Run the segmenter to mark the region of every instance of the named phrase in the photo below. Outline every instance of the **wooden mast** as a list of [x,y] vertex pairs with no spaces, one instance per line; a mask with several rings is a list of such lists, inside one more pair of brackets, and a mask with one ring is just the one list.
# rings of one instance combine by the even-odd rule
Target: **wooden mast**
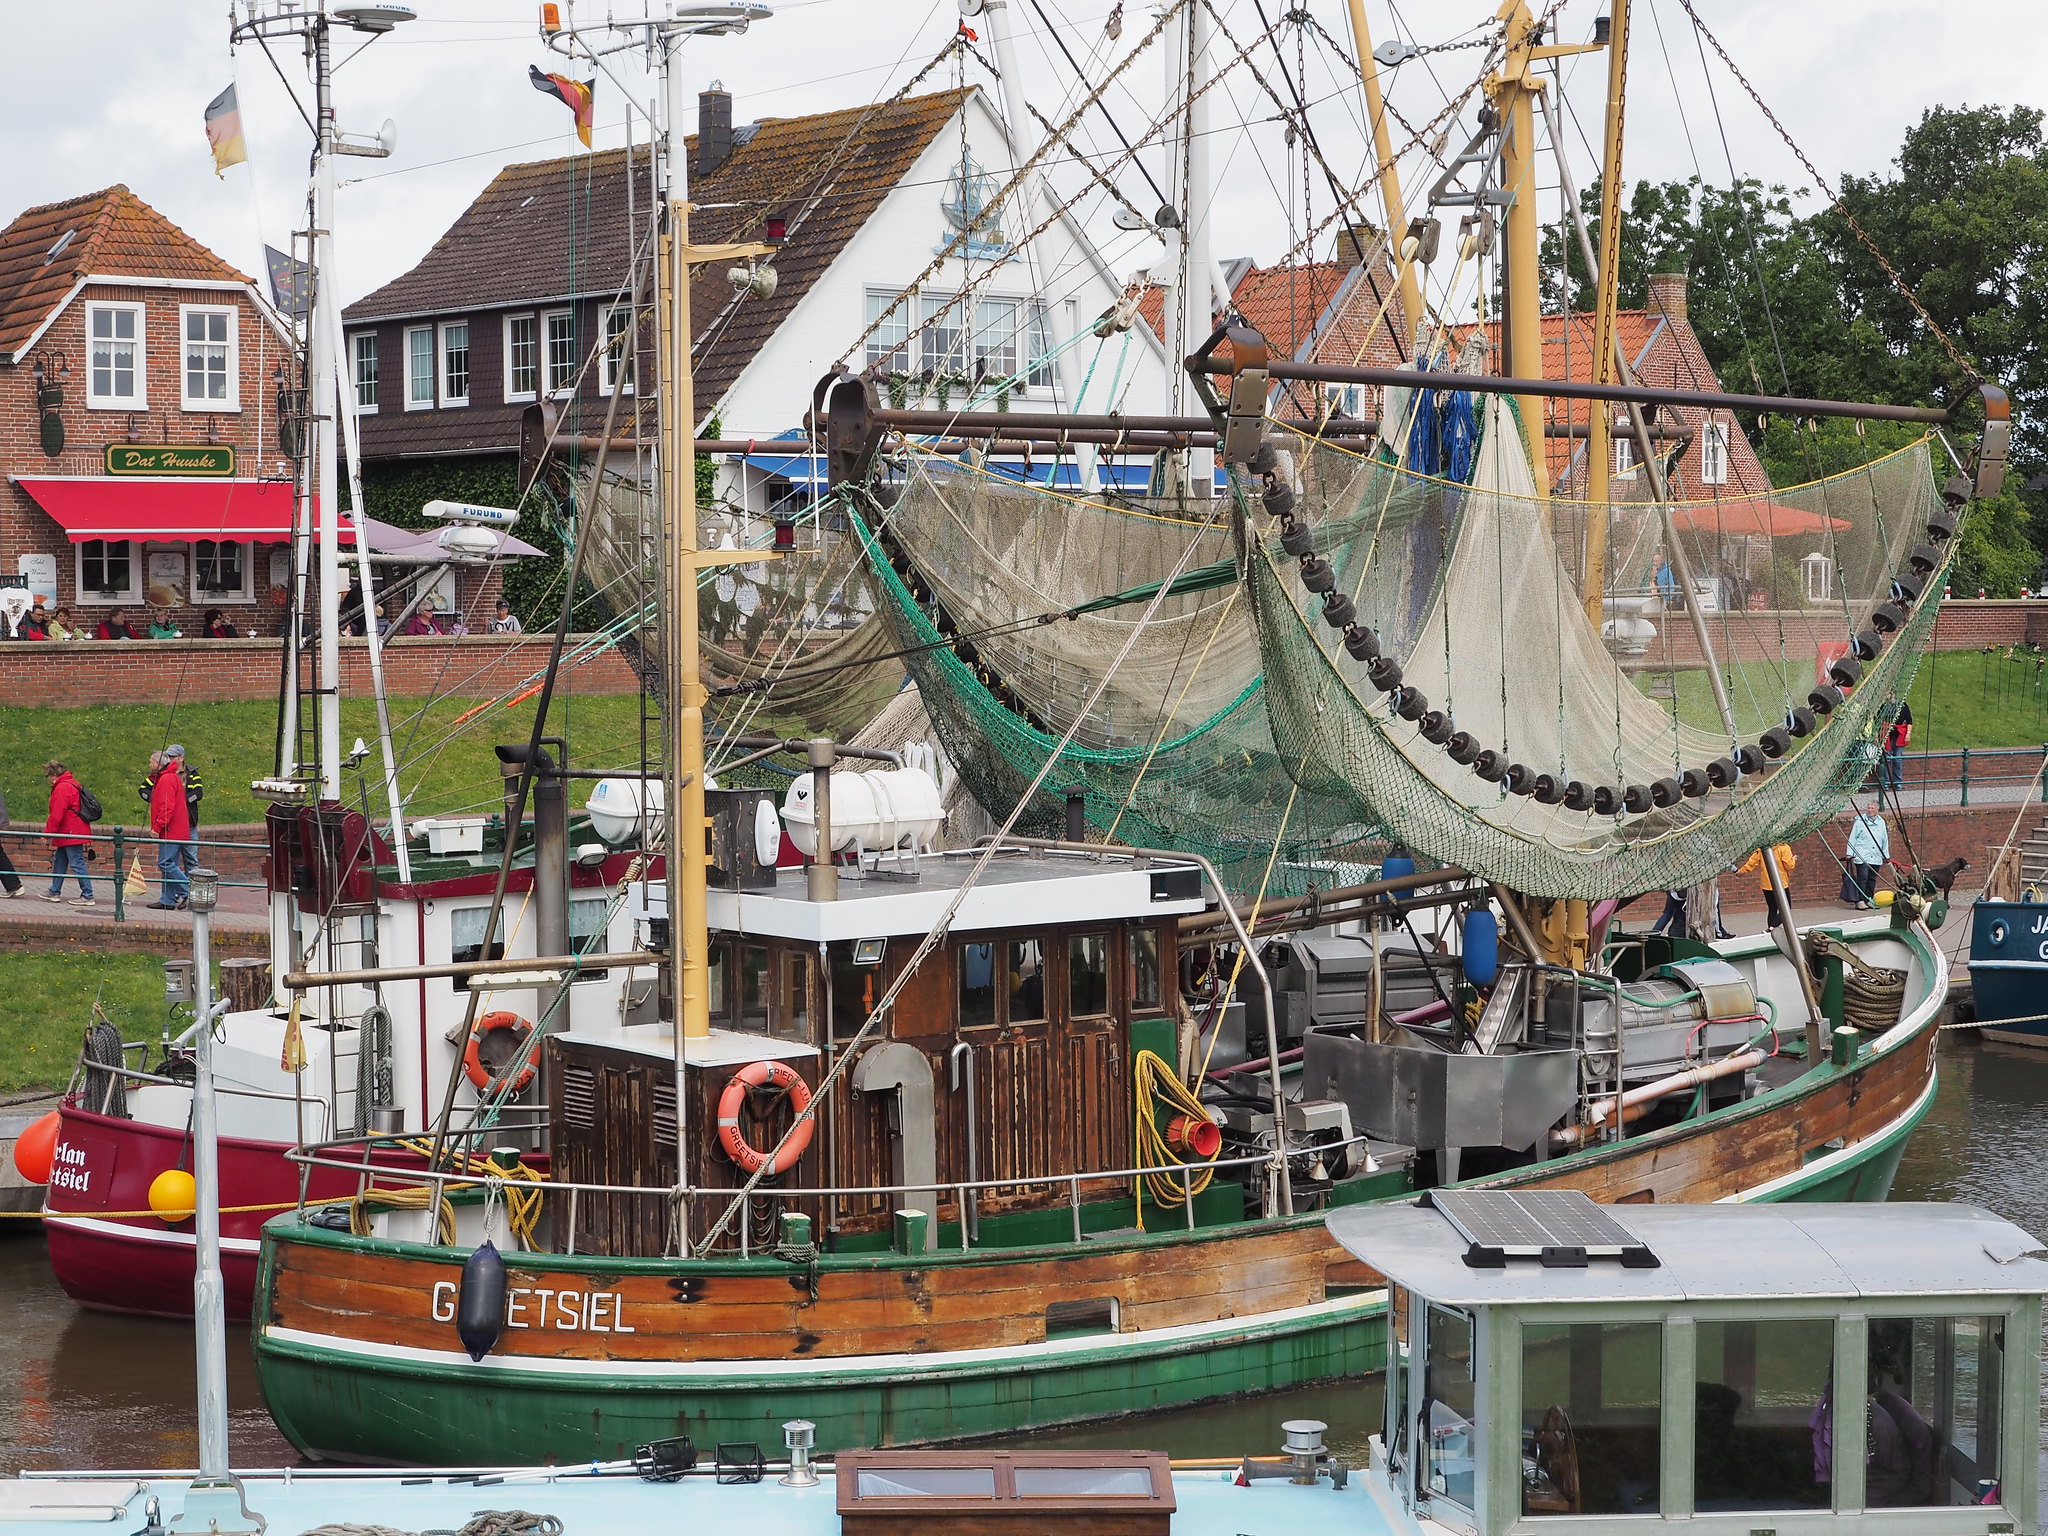
[[[1630,0],[1611,0],[1608,71],[1601,187],[1601,251],[1597,273],[1588,273],[1597,283],[1594,355],[1594,382],[1604,385],[1615,383],[1615,323],[1617,310],[1621,222],[1622,136]],[[1603,621],[1609,534],[1609,505],[1613,464],[1609,407],[1597,402],[1589,416],[1585,575],[1582,588],[1588,620],[1598,630]]]
[[[1496,17],[1504,23],[1505,59],[1499,71],[1487,79],[1484,89],[1500,123],[1500,181],[1511,198],[1506,210],[1502,298],[1500,371],[1509,378],[1543,378],[1540,256],[1533,101],[1542,84],[1532,67],[1540,53],[1540,34],[1524,0],[1503,0]],[[1547,501],[1549,490],[1544,433],[1544,399],[1538,395],[1514,396],[1538,498]]]

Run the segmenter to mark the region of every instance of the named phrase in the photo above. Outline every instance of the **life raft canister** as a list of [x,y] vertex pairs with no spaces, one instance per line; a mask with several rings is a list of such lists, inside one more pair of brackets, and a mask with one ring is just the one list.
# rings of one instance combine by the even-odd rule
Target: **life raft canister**
[[788,1093],[795,1111],[800,1117],[813,1098],[809,1086],[793,1068],[780,1061],[755,1061],[738,1070],[723,1089],[717,1108],[718,1137],[722,1148],[735,1164],[750,1175],[765,1166],[771,1175],[792,1169],[810,1143],[814,1122],[800,1118],[771,1163],[769,1154],[757,1150],[742,1136],[738,1123],[739,1112],[749,1090],[767,1088]]
[[[534,1028],[529,1021],[512,1011],[494,1011],[479,1018],[464,1050],[463,1065],[466,1076],[479,1093],[487,1092],[531,1036]],[[513,1049],[494,1063],[485,1061],[482,1047],[486,1037],[505,1032]],[[529,1087],[536,1074],[535,1065],[530,1060],[507,1092],[515,1095]]]

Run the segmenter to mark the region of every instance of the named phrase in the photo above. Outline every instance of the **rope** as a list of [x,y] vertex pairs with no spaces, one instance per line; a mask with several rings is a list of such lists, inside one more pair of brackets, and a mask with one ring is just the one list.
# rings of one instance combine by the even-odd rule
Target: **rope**
[[1847,945],[1825,933],[1809,932],[1805,938],[1811,952],[1842,961],[1844,969],[1844,1022],[1855,1028],[1880,1032],[1898,1023],[1906,994],[1907,972],[1902,969],[1873,966],[1861,961]]
[[[565,1526],[558,1516],[521,1510],[481,1510],[458,1529],[428,1529],[417,1536],[561,1536]],[[342,1521],[328,1523],[307,1529],[302,1536],[416,1536],[416,1533],[385,1525]]]
[[[1159,1101],[1196,1124],[1214,1124],[1209,1111],[1179,1077],[1172,1065],[1154,1051],[1142,1050],[1134,1054],[1132,1067],[1136,1104],[1134,1138],[1140,1167],[1156,1167],[1176,1162],[1192,1163],[1170,1144],[1157,1119]],[[1148,1173],[1142,1176],[1140,1195],[1148,1191],[1155,1206],[1175,1207],[1201,1194],[1210,1185],[1215,1171],[1213,1162],[1205,1162],[1199,1175],[1188,1179],[1185,1185],[1168,1173]],[[1142,1210],[1137,1224],[1143,1229]]]

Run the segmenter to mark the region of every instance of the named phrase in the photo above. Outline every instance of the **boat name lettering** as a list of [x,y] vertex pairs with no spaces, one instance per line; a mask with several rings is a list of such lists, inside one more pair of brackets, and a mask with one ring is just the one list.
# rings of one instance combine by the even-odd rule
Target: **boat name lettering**
[[2048,914],[2035,917],[2031,931],[2035,934],[2041,934],[2048,933]]
[[[507,1292],[505,1325],[509,1328],[629,1334],[638,1331],[623,1321],[623,1296],[614,1292],[588,1292],[571,1289],[513,1287]],[[431,1315],[436,1322],[452,1322],[456,1315],[458,1287],[455,1281],[437,1281],[432,1288]]]
[[87,1159],[85,1149],[60,1141],[53,1152],[52,1169],[47,1182],[49,1187],[81,1195],[87,1193],[91,1175],[86,1166]]

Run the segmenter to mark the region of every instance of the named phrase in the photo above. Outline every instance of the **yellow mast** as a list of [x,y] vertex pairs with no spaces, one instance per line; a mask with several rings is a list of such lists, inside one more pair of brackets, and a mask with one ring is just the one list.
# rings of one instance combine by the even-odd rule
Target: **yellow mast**
[[[1418,283],[1413,263],[1400,258],[1400,243],[1406,223],[1397,167],[1394,161],[1383,102],[1363,0],[1348,0],[1349,16],[1373,138],[1378,180],[1387,226],[1388,245],[1394,256],[1405,325],[1411,338],[1423,320]],[[1410,337],[1402,337],[1404,350]]]
[[[1485,91],[1501,125],[1501,186],[1512,197],[1506,208],[1500,370],[1507,377],[1536,379],[1543,377],[1540,258],[1533,97],[1544,87],[1532,68],[1540,39],[1525,0],[1504,0],[1496,15],[1503,22],[1506,56],[1500,70],[1485,81]],[[1514,396],[1539,498],[1548,498],[1548,476],[1544,440],[1544,401],[1539,395]]]
[[[1600,225],[1601,231],[1593,360],[1595,382],[1609,384],[1615,381],[1615,327],[1620,259],[1623,115],[1630,0],[1611,0],[1607,94],[1603,151]],[[1589,414],[1586,558],[1583,591],[1587,617],[1597,630],[1603,621],[1608,549],[1608,504],[1611,493],[1612,455],[1609,406],[1595,401]]]
[[[658,323],[662,370],[661,453],[666,591],[664,657],[669,672],[667,749],[672,801],[666,808],[667,883],[671,924],[670,939],[679,1040],[709,1035],[707,831],[705,792],[704,714],[707,692],[702,679],[699,639],[698,575],[709,567],[771,559],[772,551],[699,549],[695,487],[695,414],[691,367],[693,333],[688,292],[690,265],[772,254],[772,248],[762,244],[691,245],[678,69],[672,56],[666,61],[669,85],[667,230],[661,242]],[[663,40],[672,52],[683,34],[676,31]]]

